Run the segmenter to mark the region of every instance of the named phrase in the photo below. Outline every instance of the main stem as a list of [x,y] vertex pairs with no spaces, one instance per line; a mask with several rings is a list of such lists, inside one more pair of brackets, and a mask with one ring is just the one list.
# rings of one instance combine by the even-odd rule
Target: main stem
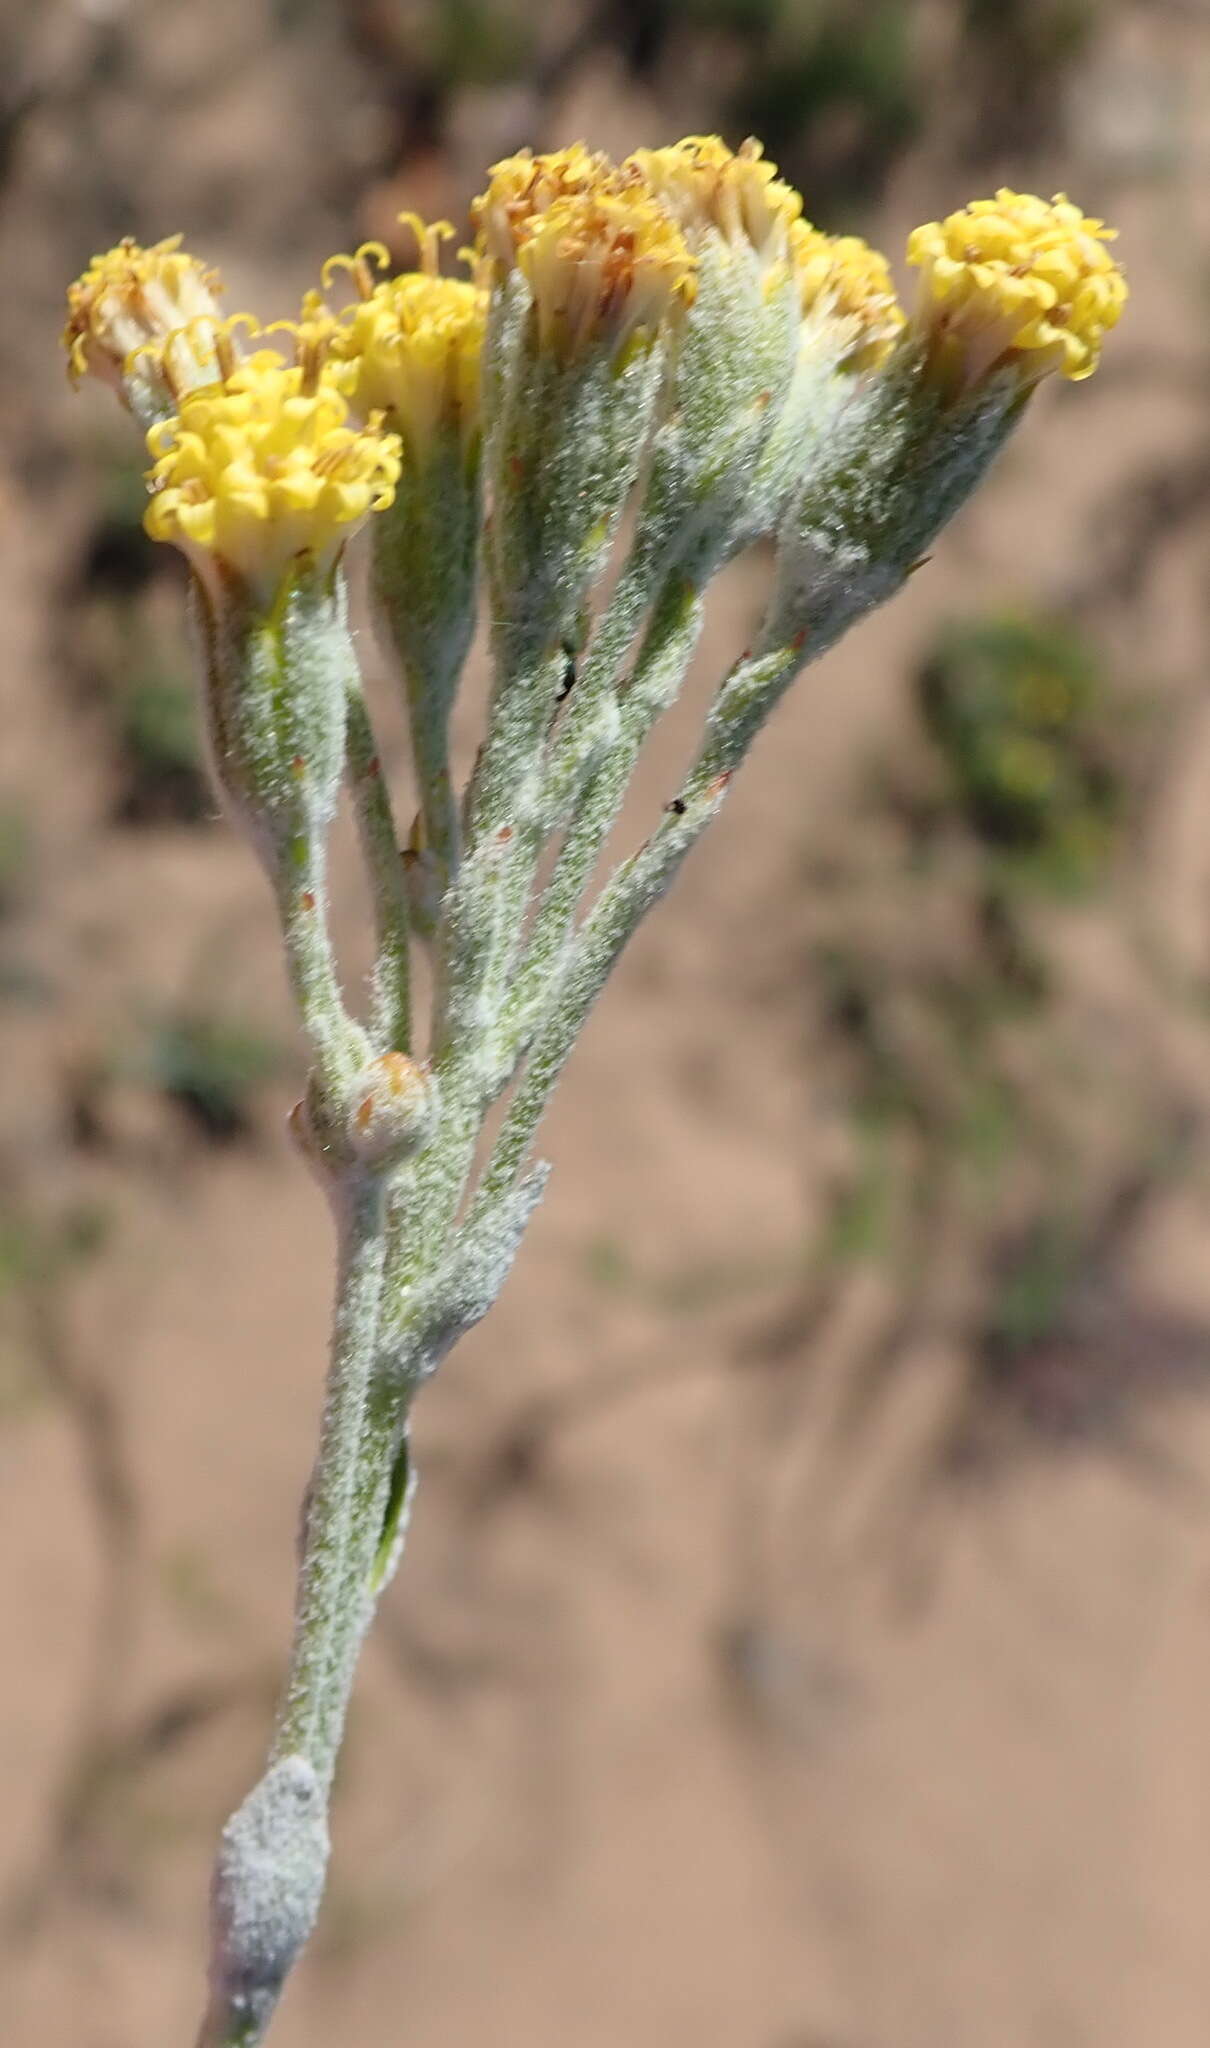
[[367,1406],[377,1347],[386,1241],[384,1193],[380,1178],[360,1175],[339,1194],[339,1257],[331,1356],[319,1448],[305,1506],[301,1565],[291,1661],[271,1761],[288,1754],[305,1755],[325,1784],[330,1781],[340,1731],[331,1727],[330,1691],[341,1682],[339,1645],[343,1633],[342,1596],[345,1586]]
[[312,1929],[321,1897],[327,1860],[327,1801],[360,1643],[373,1601],[374,1571],[402,1420],[402,1400],[388,1400],[376,1380],[387,1229],[384,1177],[353,1169],[338,1190],[339,1266],[331,1355],[319,1449],[304,1511],[303,1548],[293,1646],[278,1724],[267,1771],[224,1829],[215,1875],[210,2000],[197,2048],[251,2048],[263,2039],[290,1970]]

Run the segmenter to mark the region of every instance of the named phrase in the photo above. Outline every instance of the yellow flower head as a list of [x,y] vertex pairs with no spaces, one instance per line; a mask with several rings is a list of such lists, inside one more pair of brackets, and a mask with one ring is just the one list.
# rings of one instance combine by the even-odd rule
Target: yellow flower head
[[537,156],[526,150],[491,166],[489,188],[472,202],[471,217],[477,232],[479,253],[503,273],[514,266],[520,243],[531,230],[533,220],[558,199],[607,185],[617,172],[602,152],[590,152],[579,142],[563,150]]
[[437,265],[438,239],[454,232],[445,222],[426,227],[412,216],[403,216],[414,226],[420,247],[421,269],[374,284],[368,259],[381,253],[369,244],[352,258],[333,258],[325,267],[325,284],[336,267],[348,267],[360,296],[333,325],[328,351],[353,408],[360,413],[380,412],[400,433],[412,459],[423,463],[441,422],[457,424],[468,441],[478,428],[480,413],[480,367],[488,293],[468,281],[440,276]]
[[173,397],[218,373],[212,338],[220,317],[214,294],[222,288],[219,276],[182,250],[179,234],[145,249],[128,237],[104,255],[98,255],[68,291],[69,317],[62,336],[73,381],[90,372],[109,384],[125,398],[123,372],[135,354],[147,357],[147,373],[159,377]]
[[994,199],[980,200],[940,221],[917,227],[908,239],[908,261],[922,270],[921,294],[915,320],[943,374],[965,389],[995,368],[1012,367],[1027,387],[1054,370],[1071,379],[1085,378],[1096,368],[1104,335],[1119,319],[1128,291],[1121,271],[1104,245],[1115,233],[1059,195],[1052,201],[1002,188]]
[[798,219],[790,230],[790,259],[804,321],[817,314],[825,317],[843,340],[842,367],[860,371],[878,367],[891,351],[905,323],[886,259],[858,237],[830,237]]
[[349,406],[327,367],[287,362],[276,350],[259,350],[220,381],[185,394],[177,416],[152,428],[147,437],[153,464],[148,480],[152,494],[144,522],[150,536],[179,545],[204,578],[218,561],[237,573],[263,602],[271,601],[293,559],[306,554],[322,567],[330,564],[353,529],[370,513],[390,504],[402,465],[398,435],[381,431],[375,415],[361,429],[348,424]]
[[667,148],[637,150],[626,162],[642,176],[679,223],[693,247],[711,230],[732,247],[750,246],[764,269],[786,261],[790,237],[802,211],[802,199],[790,185],[778,178],[776,166],[764,158],[761,143],[749,137],[735,153],[717,136],[690,136]]
[[616,349],[633,336],[653,334],[667,314],[691,302],[694,262],[681,230],[633,166],[619,168],[575,145],[548,157],[514,157],[494,167],[489,189],[472,207],[488,272],[497,276],[516,266],[528,280],[537,313],[539,345],[570,358],[599,340]]
[[518,264],[529,283],[537,310],[539,344],[571,357],[600,338],[618,348],[634,335],[652,336],[668,313],[688,302],[692,293],[692,262],[681,231],[657,203],[636,187],[621,190],[586,192],[562,197],[536,218],[518,253]]

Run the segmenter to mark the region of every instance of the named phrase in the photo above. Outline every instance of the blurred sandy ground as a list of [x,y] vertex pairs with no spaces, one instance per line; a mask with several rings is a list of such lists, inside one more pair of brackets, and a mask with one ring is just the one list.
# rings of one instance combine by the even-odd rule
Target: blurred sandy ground
[[[578,1055],[546,1134],[555,1182],[501,1305],[420,1404],[421,1492],[408,1556],[368,1652],[341,1779],[326,1918],[273,2036],[289,2044],[633,2048],[1204,2048],[1210,2004],[1210,1573],[1205,1028],[1197,1006],[1162,1000],[1122,931],[1142,932],[1189,986],[1207,975],[1210,731],[1204,707],[1210,44],[1204,6],[865,8],[659,7],[517,8],[97,0],[0,15],[3,816],[0,1407],[0,2035],[13,2048],[187,2043],[197,2019],[205,1885],[217,1826],[255,1773],[288,1627],[292,1531],[316,1414],[329,1292],[326,1218],[287,1152],[282,1119],[299,1079],[266,901],[221,824],[145,801],[115,725],[114,674],[176,646],[179,590],[130,535],[131,447],[98,393],[69,397],[56,347],[63,286],[96,247],[180,229],[227,273],[230,305],[287,313],[327,252],[389,227],[400,205],[459,216],[494,154],[583,134],[617,150],[767,110],[813,214],[899,250],[907,226],[1002,180],[1072,194],[1118,221],[1135,298],[1103,373],[1078,392],[1047,392],[997,475],[906,592],[799,687],[674,896],[634,946]],[[1107,900],[1039,913],[1079,1052],[1110,1172],[1126,1110],[1180,1120],[1194,1165],[1146,1183],[1049,1349],[995,1455],[960,1455],[981,1391],[972,1344],[988,1275],[970,1264],[961,1202],[925,1231],[911,1316],[876,1259],[820,1282],[820,1220],[846,1101],[819,1063],[810,947],[820,866],[861,872],[871,758],[919,748],[906,677],[948,614],[1006,601],[1072,607],[1161,721],[1160,770]],[[695,702],[749,629],[762,571],[750,564],[720,590]],[[695,705],[670,720],[639,780],[628,831],[667,800]],[[872,892],[892,956],[914,950],[890,867]],[[223,1022],[226,1049],[177,1041],[198,1016]],[[356,878],[344,864],[341,909],[356,926]]]

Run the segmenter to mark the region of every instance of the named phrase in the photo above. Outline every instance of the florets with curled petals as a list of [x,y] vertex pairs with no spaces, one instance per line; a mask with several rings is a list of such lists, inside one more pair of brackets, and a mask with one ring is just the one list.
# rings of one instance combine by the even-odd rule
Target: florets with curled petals
[[539,344],[572,358],[597,339],[617,348],[636,335],[651,337],[671,311],[687,303],[692,296],[692,264],[681,231],[654,201],[637,190],[570,193],[538,216],[518,252],[518,264],[530,286],[537,311]]
[[480,421],[480,367],[488,298],[485,289],[468,281],[438,274],[437,241],[454,233],[446,222],[425,226],[416,219],[421,268],[374,284],[367,259],[379,251],[369,244],[352,258],[332,258],[324,271],[326,284],[337,266],[348,267],[360,296],[333,323],[327,350],[354,409],[360,413],[380,412],[401,435],[410,459],[423,464],[441,422],[458,426],[465,443],[474,437]]
[[678,222],[692,247],[710,230],[732,246],[748,245],[765,268],[786,261],[790,234],[803,209],[800,195],[777,175],[777,167],[764,157],[761,144],[751,137],[734,153],[717,135],[688,137],[661,149],[638,149],[626,160],[625,168],[635,169]]
[[826,319],[842,345],[841,367],[862,371],[878,367],[890,353],[905,322],[886,259],[857,236],[830,237],[800,220],[793,223],[790,234],[790,262],[804,321]]
[[915,229],[908,240],[908,261],[922,270],[921,294],[913,322],[946,381],[966,389],[995,369],[1011,368],[1026,388],[1053,370],[1074,381],[1089,376],[1097,366],[1104,334],[1118,322],[1128,292],[1123,274],[1104,245],[1115,234],[1098,219],[1087,217],[1061,193],[1051,201],[1001,188],[994,199],[975,200],[966,208]]
[[390,504],[401,469],[400,440],[373,418],[360,428],[348,425],[349,406],[331,374],[321,365],[314,375],[272,350],[259,350],[220,381],[185,395],[178,414],[149,431],[151,499],[144,520],[150,536],[179,545],[204,579],[217,561],[236,573],[263,603],[271,599],[294,558],[307,556],[323,568],[332,562],[350,533],[371,512]]
[[620,168],[576,145],[546,158],[516,157],[494,167],[490,186],[471,209],[479,231],[478,249],[488,274],[497,277],[516,267],[526,278],[536,305],[538,345],[571,360],[595,342],[618,350],[635,335],[652,336],[668,314],[692,301],[694,262],[682,231],[633,166]]
[[134,356],[149,355],[152,375],[158,372],[167,391],[175,395],[217,374],[213,337],[221,317],[215,295],[222,289],[220,275],[184,251],[178,234],[145,249],[128,237],[106,253],[98,255],[67,292],[69,314],[63,335],[72,380],[93,374],[127,398],[124,375]]
[[490,266],[506,271],[514,265],[520,243],[532,230],[533,220],[560,198],[605,186],[617,172],[603,152],[592,152],[578,142],[562,150],[535,156],[529,149],[491,165],[489,188],[472,202],[471,215],[478,239],[477,248]]

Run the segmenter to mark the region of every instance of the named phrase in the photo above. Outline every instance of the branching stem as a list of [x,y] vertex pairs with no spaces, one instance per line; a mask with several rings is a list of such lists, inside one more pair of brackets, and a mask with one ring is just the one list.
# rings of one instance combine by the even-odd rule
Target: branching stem
[[359,678],[354,669],[347,678],[347,778],[353,800],[364,863],[372,896],[377,943],[372,1034],[383,1049],[408,1050],[411,1040],[409,930],[410,925],[403,864],[393,812]]

